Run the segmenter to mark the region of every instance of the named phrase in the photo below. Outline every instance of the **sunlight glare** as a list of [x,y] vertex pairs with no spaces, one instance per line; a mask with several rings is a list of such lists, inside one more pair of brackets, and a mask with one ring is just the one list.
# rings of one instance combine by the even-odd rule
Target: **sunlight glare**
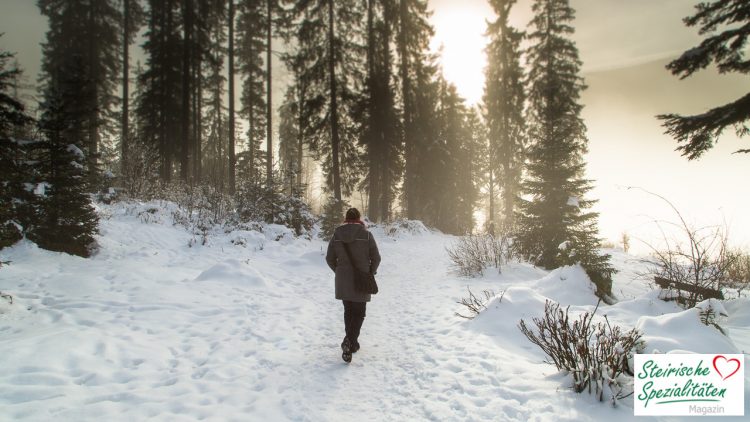
[[431,47],[434,52],[442,49],[440,61],[446,79],[456,85],[459,94],[466,100],[469,105],[474,105],[480,102],[483,93],[484,71],[486,64],[486,59],[484,51],[487,41],[483,34],[486,30],[485,11],[457,3],[436,10],[431,20],[435,28],[435,35],[432,40]]

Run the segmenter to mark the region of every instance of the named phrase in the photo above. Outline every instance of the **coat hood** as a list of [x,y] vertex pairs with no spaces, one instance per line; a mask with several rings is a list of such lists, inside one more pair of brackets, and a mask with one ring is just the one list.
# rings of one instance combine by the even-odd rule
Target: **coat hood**
[[335,235],[337,239],[339,239],[345,243],[350,243],[355,240],[355,236],[359,233],[365,233],[368,231],[360,224],[345,224],[338,227],[335,231]]

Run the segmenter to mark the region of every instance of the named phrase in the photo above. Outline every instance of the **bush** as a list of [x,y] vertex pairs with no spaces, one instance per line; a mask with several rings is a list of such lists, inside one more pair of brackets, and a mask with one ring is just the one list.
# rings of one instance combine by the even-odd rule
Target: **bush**
[[545,304],[544,318],[532,318],[536,331],[532,331],[522,319],[519,324],[519,328],[530,341],[541,348],[558,370],[565,371],[573,376],[573,390],[579,393],[588,390],[589,394],[594,393],[599,401],[604,401],[605,387],[610,391],[613,406],[619,400],[632,394],[632,381],[633,371],[629,363],[634,355],[642,350],[641,334],[635,329],[625,332],[618,326],[612,327],[605,316],[605,322],[593,323],[593,317],[596,311],[583,313],[576,321],[570,322],[569,307],[562,311],[559,304],[548,301]]
[[[258,230],[258,222],[283,225],[294,230],[297,236],[309,235],[315,225],[315,217],[307,204],[299,198],[287,196],[273,187],[269,188],[250,183],[240,184],[234,197],[209,184],[193,186],[180,182],[162,185],[158,192],[158,199],[173,202],[178,206],[171,213],[174,224],[183,226],[195,236],[190,241],[190,247],[198,242],[205,244],[211,231],[217,228],[223,228],[226,232],[237,229]],[[137,214],[143,223],[161,221],[161,216],[157,209],[151,208]]]
[[[646,262],[651,266],[644,275],[663,280],[662,284],[667,282],[671,287],[664,293],[663,300],[675,300],[687,309],[691,308],[704,299],[704,295],[709,293],[715,296],[723,296],[723,283],[731,260],[728,251],[728,230],[721,226],[696,227],[687,223],[677,208],[663,196],[644,191],[659,198],[669,205],[678,218],[679,223],[668,223],[666,228],[663,223],[656,222],[663,235],[663,246],[658,247],[645,243],[652,251],[652,258]],[[671,226],[673,235],[668,238],[669,226]]]
[[457,243],[446,249],[452,262],[452,266],[461,276],[470,277],[481,276],[486,268],[492,267],[500,271],[502,265],[505,265],[513,256],[512,242],[509,237],[503,236],[496,237],[490,234],[481,234],[479,235],[469,235],[460,237]]
[[238,217],[242,222],[253,221],[264,221],[270,224],[281,224],[294,230],[297,237],[311,232],[316,220],[310,208],[300,197],[285,195],[279,186],[265,187],[254,184],[247,183],[241,185],[236,196]]
[[[458,303],[466,307],[469,312],[469,315],[464,315],[457,312],[455,314],[456,316],[467,319],[472,319],[478,315],[484,310],[486,309],[486,305],[497,295],[493,290],[482,290],[483,297],[476,297],[468,287],[469,298],[464,298]],[[502,301],[505,291],[501,291],[499,300]]]
[[740,293],[750,285],[750,253],[738,249],[734,249],[727,252],[728,262],[725,273],[723,285],[737,290],[738,294]]
[[120,168],[119,188],[123,190],[126,195],[131,198],[150,198],[157,195],[160,186],[158,181],[159,169],[159,160],[158,155],[154,148],[149,145],[145,145],[142,141],[137,138],[133,137],[129,146],[126,164]]
[[726,330],[719,324],[720,320],[725,319],[728,315],[722,304],[714,299],[709,299],[696,305],[699,310],[699,316],[701,323],[707,326],[712,326],[721,332],[722,334],[727,335]]

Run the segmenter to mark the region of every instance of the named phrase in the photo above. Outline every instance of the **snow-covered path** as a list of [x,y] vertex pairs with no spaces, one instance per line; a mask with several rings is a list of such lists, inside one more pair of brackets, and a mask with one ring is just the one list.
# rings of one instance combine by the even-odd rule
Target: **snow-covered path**
[[[131,208],[113,206],[111,218],[102,221],[101,253],[89,260],[39,250],[31,243],[21,243],[2,256],[13,264],[0,270],[0,290],[12,292],[18,301],[12,311],[0,315],[0,421],[10,420],[215,420],[260,421],[415,420],[498,421],[632,419],[632,409],[611,407],[567,390],[553,367],[542,363],[543,357],[517,330],[518,316],[535,315],[539,308],[525,309],[540,298],[531,289],[514,291],[501,302],[511,316],[485,330],[486,318],[468,322],[453,315],[468,283],[474,291],[538,279],[546,273],[522,266],[505,276],[469,281],[449,276],[445,247],[453,238],[430,233],[392,238],[376,232],[383,261],[378,277],[381,292],[369,303],[360,341],[362,347],[348,366],[341,360],[339,345],[343,336],[343,306],[333,298],[333,276],[324,261],[325,242],[295,240],[269,229],[265,235],[248,232],[212,236],[210,246],[187,247],[190,235],[168,224],[140,223]],[[581,306],[592,300],[583,294]]]

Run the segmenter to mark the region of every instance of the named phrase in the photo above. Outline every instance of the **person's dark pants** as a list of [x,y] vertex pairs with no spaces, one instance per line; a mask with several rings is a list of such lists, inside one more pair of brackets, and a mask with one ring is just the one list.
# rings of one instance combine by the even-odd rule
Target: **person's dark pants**
[[363,322],[366,315],[366,302],[354,302],[343,300],[344,310],[344,315],[346,336],[350,341],[352,345],[358,345],[358,339]]

